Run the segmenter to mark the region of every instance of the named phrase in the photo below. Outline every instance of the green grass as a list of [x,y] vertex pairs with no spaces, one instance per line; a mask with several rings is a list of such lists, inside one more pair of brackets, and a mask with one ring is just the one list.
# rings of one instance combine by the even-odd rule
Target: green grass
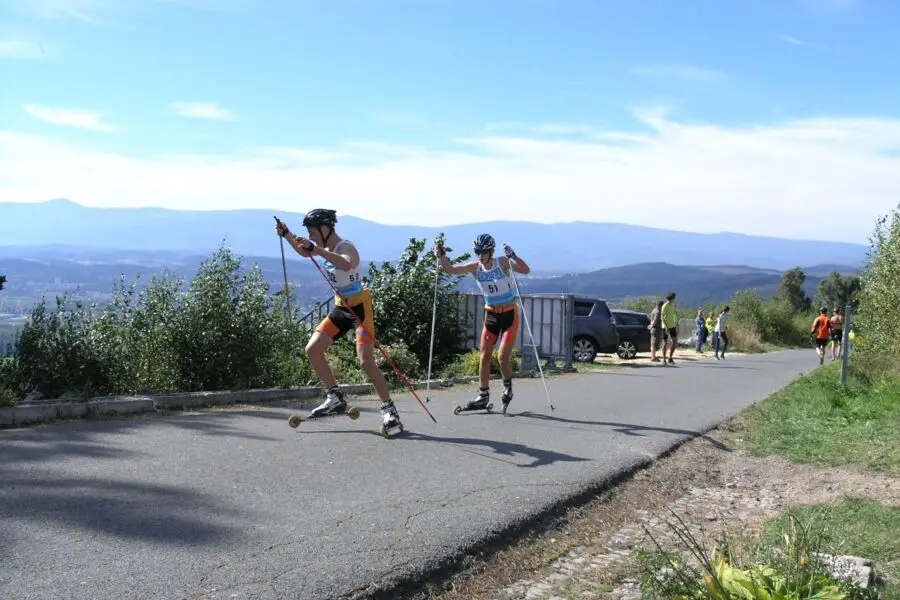
[[783,543],[779,535],[788,525],[789,515],[793,515],[815,531],[822,551],[833,554],[862,556],[873,560],[876,573],[885,579],[883,600],[900,600],[900,511],[900,507],[888,507],[874,501],[850,498],[841,502],[793,509],[784,515],[767,523],[765,530],[767,543],[774,545]]
[[840,386],[838,364],[833,364],[819,369],[795,382],[766,400],[746,410],[739,419],[728,428],[741,437],[750,453],[757,456],[780,455],[798,463],[813,463],[828,466],[851,465],[900,477],[900,382],[895,380],[869,385],[850,378],[847,390]]

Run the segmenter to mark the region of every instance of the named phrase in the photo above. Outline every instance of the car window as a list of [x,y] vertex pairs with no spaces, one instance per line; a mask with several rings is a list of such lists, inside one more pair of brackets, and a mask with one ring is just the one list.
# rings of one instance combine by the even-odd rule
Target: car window
[[600,301],[596,303],[595,316],[598,316],[602,318],[608,318],[613,316],[610,310],[604,301]]
[[628,313],[614,313],[615,318],[618,325],[631,326],[638,325],[639,323],[635,316]]
[[574,303],[574,312],[575,316],[590,316],[592,310],[594,306],[594,302],[580,301],[576,300]]

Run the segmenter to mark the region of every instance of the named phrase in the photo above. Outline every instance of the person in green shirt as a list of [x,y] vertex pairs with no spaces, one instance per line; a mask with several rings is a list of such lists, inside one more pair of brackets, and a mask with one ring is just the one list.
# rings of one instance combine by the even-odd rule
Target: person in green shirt
[[[676,293],[670,292],[666,297],[666,301],[663,305],[661,311],[662,322],[665,338],[663,349],[663,357],[664,364],[674,364],[673,356],[677,342],[677,332],[678,318],[675,303]],[[666,356],[668,349],[668,357]]]

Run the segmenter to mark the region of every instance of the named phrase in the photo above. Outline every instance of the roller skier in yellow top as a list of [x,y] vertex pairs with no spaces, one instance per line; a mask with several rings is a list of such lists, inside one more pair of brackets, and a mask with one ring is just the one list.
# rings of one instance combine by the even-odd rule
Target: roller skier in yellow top
[[376,363],[373,352],[374,336],[374,317],[371,293],[363,284],[360,256],[354,244],[340,237],[335,230],[337,219],[335,210],[317,209],[306,214],[302,225],[307,228],[309,238],[294,235],[283,222],[277,221],[276,230],[302,257],[319,256],[323,258],[328,277],[336,291],[335,306],[316,328],[305,349],[311,365],[327,387],[326,400],[312,411],[311,417],[345,413],[348,405],[325,358],[326,351],[336,340],[351,330],[355,329],[357,353],[360,364],[372,382],[382,403],[383,432],[401,426],[399,415],[391,398],[388,383]]

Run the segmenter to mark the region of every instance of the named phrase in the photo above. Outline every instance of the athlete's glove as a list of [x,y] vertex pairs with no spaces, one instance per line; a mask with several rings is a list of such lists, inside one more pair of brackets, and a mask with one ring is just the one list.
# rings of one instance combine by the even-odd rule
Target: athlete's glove
[[511,247],[505,244],[504,245],[504,252],[506,256],[510,259],[516,259],[517,257],[516,253],[515,253]]

